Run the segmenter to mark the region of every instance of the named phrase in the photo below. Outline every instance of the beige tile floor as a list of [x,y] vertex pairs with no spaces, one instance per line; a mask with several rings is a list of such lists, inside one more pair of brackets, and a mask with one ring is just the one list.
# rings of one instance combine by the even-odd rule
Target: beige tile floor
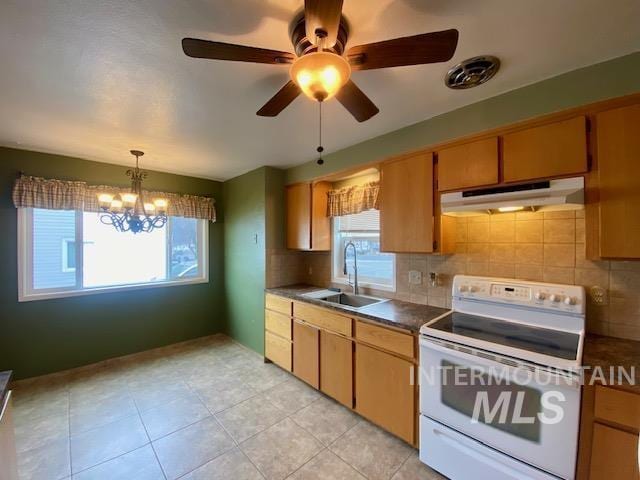
[[272,364],[264,364],[262,357],[221,335],[206,338],[114,360],[90,367],[20,383],[15,387],[15,420],[20,476],[21,480],[94,480],[98,479],[123,480],[295,479],[370,479],[377,480],[438,479],[442,478],[419,462],[416,450],[309,387]]

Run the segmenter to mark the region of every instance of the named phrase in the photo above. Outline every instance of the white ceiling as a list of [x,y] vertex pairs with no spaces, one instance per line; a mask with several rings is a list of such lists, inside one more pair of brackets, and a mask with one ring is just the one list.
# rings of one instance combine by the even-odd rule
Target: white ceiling
[[[288,67],[191,59],[182,54],[180,39],[188,36],[291,51],[287,24],[302,7],[304,0],[2,0],[0,7],[0,145],[71,155],[115,164],[131,164],[128,150],[135,147],[146,151],[142,167],[215,179],[227,179],[262,165],[287,167],[314,159],[317,142],[317,105],[301,96],[276,118],[257,117],[254,112],[288,80]],[[355,72],[353,78],[380,108],[380,114],[360,125],[334,100],[325,105],[324,147],[328,153],[398,128],[567,71],[640,50],[640,1],[628,0],[345,0],[344,13],[352,25],[349,46],[454,27],[460,31],[460,41],[453,60],[444,64]],[[478,54],[496,54],[502,61],[502,69],[491,82],[469,91],[452,91],[443,86],[443,76],[450,65]]]

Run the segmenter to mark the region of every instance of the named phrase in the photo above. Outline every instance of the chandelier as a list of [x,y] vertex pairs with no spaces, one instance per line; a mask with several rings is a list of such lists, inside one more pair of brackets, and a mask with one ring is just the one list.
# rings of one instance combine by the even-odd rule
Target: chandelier
[[131,192],[114,195],[107,193],[98,193],[98,200],[101,211],[100,219],[103,224],[112,225],[117,231],[122,232],[132,231],[135,235],[140,232],[150,232],[157,228],[161,228],[166,224],[168,200],[163,198],[155,198],[150,202],[145,202],[142,189],[142,183],[148,174],[139,169],[139,157],[145,153],[136,149],[129,152],[136,157],[136,164],[135,169],[126,171],[127,176],[131,177]]

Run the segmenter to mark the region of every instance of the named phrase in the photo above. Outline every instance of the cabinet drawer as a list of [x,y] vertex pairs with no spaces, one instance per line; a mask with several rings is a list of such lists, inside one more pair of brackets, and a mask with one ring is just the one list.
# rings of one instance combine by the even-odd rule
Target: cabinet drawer
[[597,385],[595,395],[595,416],[600,419],[612,422],[632,428],[640,431],[640,395]]
[[268,331],[265,334],[265,357],[272,361],[289,372],[292,368],[292,349],[291,342],[276,335]]
[[294,316],[299,319],[323,329],[332,331],[347,336],[351,336],[351,319],[347,317],[334,313],[329,310],[298,302],[294,302]]
[[292,311],[292,302],[290,299],[269,294],[267,294],[265,300],[265,305],[267,309],[281,313],[290,316]]
[[291,317],[286,315],[274,312],[275,311],[265,310],[265,328],[269,331],[278,335],[288,340],[291,340]]
[[414,358],[414,336],[405,334],[359,321],[356,321],[356,339],[366,343],[407,357]]

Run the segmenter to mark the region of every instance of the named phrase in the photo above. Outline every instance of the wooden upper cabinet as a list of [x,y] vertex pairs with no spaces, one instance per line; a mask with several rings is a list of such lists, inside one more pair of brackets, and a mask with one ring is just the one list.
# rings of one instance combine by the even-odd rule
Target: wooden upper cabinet
[[327,205],[328,199],[327,194],[331,186],[330,182],[318,182],[314,184],[297,184],[286,187],[287,219],[287,231],[286,240],[288,249],[325,251],[330,249],[330,220],[327,216]]
[[438,152],[438,191],[444,191],[459,190],[468,188],[498,184],[499,177],[498,138],[494,137],[444,149]]
[[586,117],[582,116],[567,120],[519,131],[504,135],[503,140],[503,176],[505,182],[515,182],[584,173],[588,170]]
[[404,252],[429,253],[434,250],[434,226],[433,155],[429,153],[419,153],[384,163],[381,170],[380,207],[381,250],[387,252]]
[[640,176],[637,171],[640,164],[640,104],[599,113],[596,118],[597,152],[597,164],[599,188],[600,208],[599,226],[600,256],[608,258],[640,258]]

